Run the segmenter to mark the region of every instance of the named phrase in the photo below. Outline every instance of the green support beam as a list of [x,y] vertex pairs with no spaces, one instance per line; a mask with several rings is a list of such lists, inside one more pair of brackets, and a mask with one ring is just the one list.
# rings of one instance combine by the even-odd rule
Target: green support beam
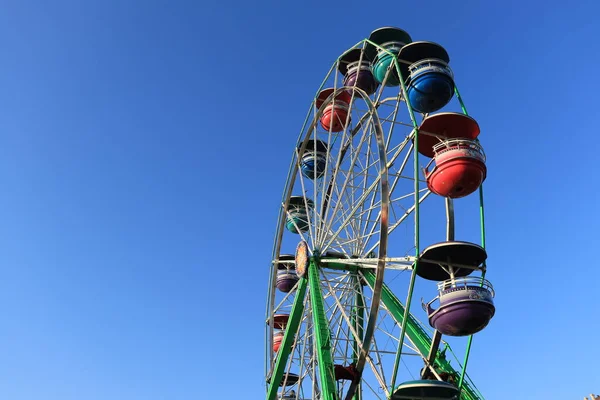
[[[361,290],[360,294],[357,294],[355,298],[355,306],[352,315],[352,321],[353,326],[356,330],[359,341],[363,340],[364,323],[365,305],[364,296],[362,291],[361,278],[356,274],[353,278],[354,285],[361,285]],[[354,337],[353,344],[353,350],[354,352],[353,361],[356,365],[358,359],[358,355],[361,350],[357,340]],[[353,400],[362,400],[362,388],[359,382]]]
[[329,326],[324,307],[318,266],[312,259],[308,269],[311,306],[313,318],[314,332],[321,387],[322,391],[321,395],[321,399],[326,400],[337,400],[337,392],[332,355],[331,336]]
[[[424,331],[417,320],[408,312],[408,318],[406,322],[406,334],[422,355],[427,355],[431,347],[432,341],[431,337]],[[390,312],[398,324],[402,324],[404,318],[405,308],[400,301],[392,292],[387,285],[383,284],[381,300],[386,307]],[[444,354],[438,351],[434,361],[434,365],[439,372],[445,372],[459,376],[460,375],[450,364],[446,359]],[[464,380],[460,399],[465,400],[483,400],[483,397]],[[375,280],[375,276],[371,271],[363,270],[363,274],[370,286],[374,285]]]
[[285,331],[284,336],[277,355],[274,369],[270,379],[266,399],[269,400],[275,400],[280,383],[283,377],[286,364],[292,349],[292,344],[297,333],[304,310],[304,300],[307,288],[307,279],[300,279],[298,287],[296,291],[295,298]]

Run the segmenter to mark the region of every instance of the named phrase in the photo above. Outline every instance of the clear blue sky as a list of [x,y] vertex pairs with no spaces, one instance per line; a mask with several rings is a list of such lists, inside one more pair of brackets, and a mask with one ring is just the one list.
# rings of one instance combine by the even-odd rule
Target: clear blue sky
[[393,25],[409,31],[414,39],[438,41],[449,51],[456,79],[471,113],[479,122],[488,159],[486,198],[490,278],[496,286],[498,313],[488,328],[474,339],[471,375],[487,399],[572,399],[600,390],[598,335],[600,328],[598,304],[599,195],[597,170],[599,30],[597,2],[456,1],[452,2],[353,2],[105,1],[18,1],[3,1],[0,17],[0,186],[0,310],[0,398],[10,400],[162,400],[263,398],[263,323],[269,260],[277,212],[291,151],[312,96],[336,56],[380,26]]

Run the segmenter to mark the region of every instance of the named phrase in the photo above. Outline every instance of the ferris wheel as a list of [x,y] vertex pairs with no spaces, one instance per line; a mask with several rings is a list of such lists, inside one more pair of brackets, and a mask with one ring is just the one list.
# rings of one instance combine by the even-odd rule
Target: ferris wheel
[[[465,372],[473,336],[486,327],[495,313],[493,286],[485,279],[486,261],[482,184],[486,176],[485,154],[479,141],[480,125],[468,115],[455,83],[448,53],[437,43],[413,40],[409,34],[399,28],[385,27],[373,31],[370,36],[344,52],[334,63],[314,98],[296,144],[281,201],[271,261],[265,325],[265,375],[267,400],[282,399],[364,400],[369,399],[484,399]],[[455,239],[454,201],[479,194],[481,244]],[[430,243],[420,243],[424,222],[444,225],[445,235]],[[431,293],[431,300],[411,309],[416,282]],[[466,341],[463,361],[452,360],[451,339]],[[434,202],[445,216],[437,219],[427,215]],[[446,110],[455,102],[459,111]]]

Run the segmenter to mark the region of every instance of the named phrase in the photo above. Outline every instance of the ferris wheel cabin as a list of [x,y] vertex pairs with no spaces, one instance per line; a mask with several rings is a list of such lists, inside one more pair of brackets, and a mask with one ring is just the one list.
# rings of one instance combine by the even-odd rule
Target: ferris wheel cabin
[[420,154],[432,158],[431,163],[435,164],[432,170],[428,170],[429,165],[424,169],[428,187],[432,192],[446,198],[459,198],[467,196],[477,190],[486,178],[487,171],[485,163],[485,155],[482,147],[476,139],[480,132],[477,122],[472,118],[463,114],[453,113],[438,113],[425,118],[419,128],[418,144]]
[[[493,301],[494,293],[491,283],[482,278],[471,277],[446,280],[438,284],[439,295],[426,306],[430,325],[445,335],[452,336],[468,336],[483,330],[489,323],[495,313],[495,307]],[[434,309],[431,304],[439,300],[439,308]]]
[[454,90],[453,74],[448,64],[450,60],[448,54],[444,48],[436,43],[425,41],[409,43],[401,49],[398,55],[401,71],[407,87],[407,95],[412,108],[421,113],[431,113],[439,110],[447,104],[453,96]]
[[288,393],[279,393],[278,398],[278,399],[283,400],[297,400],[298,398],[295,391],[294,390],[290,390]]
[[[273,317],[273,325],[274,329],[278,329],[282,330],[285,329],[289,321],[289,314],[275,314]],[[267,324],[269,325],[271,320],[267,320]]]
[[390,400],[453,400],[457,398],[459,391],[457,387],[449,383],[436,380],[416,380],[406,382],[398,386],[392,395]]
[[[289,319],[289,314],[277,314],[273,316],[273,326],[275,330],[273,334],[272,346],[274,353],[278,352],[282,343],[285,332]],[[267,324],[271,323],[267,320]]]
[[[383,84],[385,80],[385,86],[394,87],[400,85],[400,78],[394,65],[394,60],[399,53],[402,47],[412,42],[411,36],[406,32],[400,29],[393,27],[385,27],[376,30],[371,33],[369,40],[381,47],[379,48],[371,45],[366,47],[367,51],[373,62],[372,68],[373,74],[378,83]],[[388,69],[390,72],[388,75]]]
[[[333,101],[326,106],[320,119],[321,126],[324,130],[334,132],[341,132],[345,127],[348,119],[349,123],[349,104],[351,100],[351,94],[347,91],[344,90],[337,93],[333,99]],[[329,88],[321,91],[318,96],[315,103],[316,108],[320,109],[321,107],[329,97],[333,95],[335,89]]]
[[[292,386],[296,384],[299,380],[299,376],[297,374],[289,372],[290,373],[285,373],[279,384],[280,387],[288,386]],[[270,384],[271,379],[270,375],[266,380],[268,384],[269,382]]]
[[275,353],[278,352],[279,349],[281,345],[285,332],[283,331],[276,331],[273,336],[273,350]]
[[[422,307],[427,311],[429,324],[444,335],[453,336],[467,336],[478,332],[487,326],[495,312],[495,307],[493,302],[494,292],[491,284],[485,279],[478,277],[466,277],[476,270],[480,270],[482,265],[487,258],[487,254],[481,246],[467,242],[447,241],[432,245],[425,249],[420,256],[416,274],[427,280],[438,281],[438,296]],[[435,301],[439,301],[439,306],[436,310],[432,305]]]
[[363,90],[369,95],[373,94],[377,89],[379,85],[372,73],[372,64],[366,53],[360,49],[351,49],[340,57],[338,68],[339,72],[344,76],[343,85],[349,87],[356,87]]
[[294,287],[299,279],[296,273],[295,266],[295,255],[286,254],[279,257],[279,262],[277,265],[278,272],[277,270],[276,287],[282,292],[287,293],[291,291]]
[[308,217],[308,211],[314,207],[312,200],[306,199],[302,196],[293,196],[290,197],[287,210],[286,227],[290,232],[297,234],[308,231],[309,226]]
[[304,152],[301,156],[300,167],[302,175],[309,179],[318,179],[322,177],[325,172],[327,164],[327,153],[328,149],[326,143],[320,140],[309,139]]
[[339,364],[334,364],[334,374],[336,381],[343,380],[353,381],[356,378],[357,374],[354,364],[349,364],[351,365],[346,366]]

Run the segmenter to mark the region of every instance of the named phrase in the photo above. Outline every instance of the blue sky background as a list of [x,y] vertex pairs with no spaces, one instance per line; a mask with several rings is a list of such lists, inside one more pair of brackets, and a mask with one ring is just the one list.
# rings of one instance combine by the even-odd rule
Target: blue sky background
[[436,41],[445,46],[469,111],[480,123],[490,171],[485,185],[490,278],[496,286],[498,313],[488,328],[474,339],[470,373],[487,399],[569,399],[600,391],[598,284],[600,276],[597,259],[598,240],[598,79],[600,27],[597,2],[480,1],[363,3],[359,2],[38,1],[3,1],[0,16],[0,187],[0,310],[0,398],[9,400],[204,399],[262,398],[264,392],[263,359],[265,289],[277,210],[293,146],[311,98],[336,56],[378,27],[392,25],[406,29],[415,39]]

